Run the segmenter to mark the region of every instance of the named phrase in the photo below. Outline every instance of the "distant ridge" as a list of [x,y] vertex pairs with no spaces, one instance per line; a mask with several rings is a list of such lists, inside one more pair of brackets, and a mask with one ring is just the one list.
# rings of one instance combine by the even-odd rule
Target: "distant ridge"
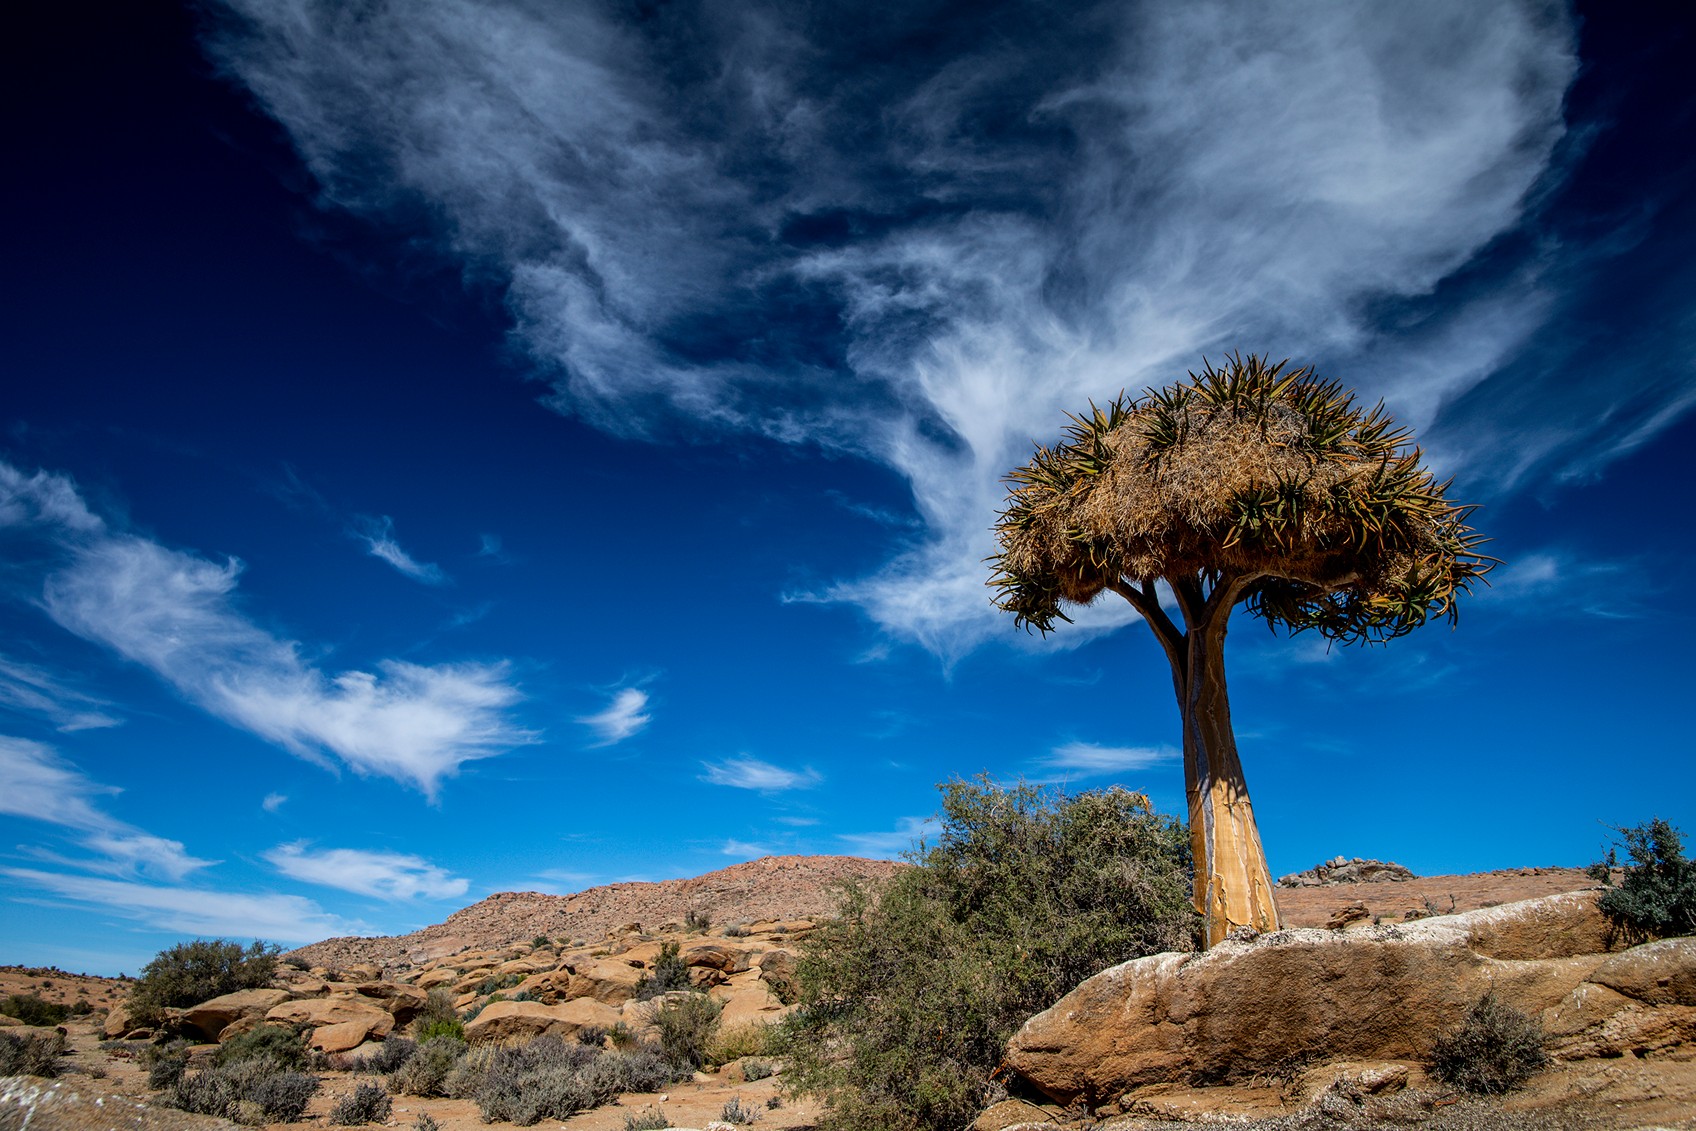
[[905,865],[851,856],[766,856],[691,878],[650,882],[627,882],[596,886],[568,896],[519,891],[498,893],[453,914],[443,922],[403,936],[331,938],[288,952],[312,965],[337,967],[364,963],[391,969],[433,960],[467,948],[492,948],[544,936],[553,939],[598,939],[632,922],[654,927],[667,922],[682,922],[688,911],[707,916],[714,924],[809,919],[835,914],[837,887],[846,882],[880,883]]

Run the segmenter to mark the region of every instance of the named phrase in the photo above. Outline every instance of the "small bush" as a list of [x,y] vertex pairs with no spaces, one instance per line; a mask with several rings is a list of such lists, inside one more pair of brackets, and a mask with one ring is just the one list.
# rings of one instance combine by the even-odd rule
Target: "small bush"
[[524,975],[514,971],[504,974],[492,975],[482,981],[476,988],[475,992],[480,995],[488,995],[517,985],[524,980]]
[[722,1006],[704,994],[676,994],[663,1000],[653,1014],[662,1054],[681,1068],[697,1069],[706,1063],[710,1046],[715,1035]]
[[164,1008],[189,1006],[242,989],[261,987],[269,984],[276,971],[278,948],[256,941],[245,949],[233,941],[199,939],[163,950],[146,965],[126,1002],[139,1023],[156,1024],[163,1016]]
[[543,935],[533,937],[532,944],[532,949],[542,949],[551,947],[550,939]]
[[634,1033],[625,1022],[619,1021],[608,1031],[607,1036],[614,1048],[621,1049],[633,1046],[636,1042],[636,1037]]
[[751,933],[749,928],[746,924],[738,923],[726,927],[723,932],[726,937],[737,938],[747,937]]
[[32,1034],[13,1034],[0,1029],[0,1076],[13,1075],[28,1075],[42,1077],[56,1077],[59,1069],[58,1059],[65,1050],[65,1041],[62,1033]]
[[603,1054],[602,1060],[618,1069],[623,1080],[619,1091],[638,1093],[658,1092],[680,1075],[678,1068],[660,1053],[645,1046]]
[[741,1068],[744,1079],[749,1082],[753,1082],[770,1077],[776,1073],[776,1066],[770,1061],[758,1058],[751,1058],[743,1061]]
[[708,914],[698,910],[692,909],[686,912],[684,923],[685,929],[690,932],[699,933],[704,933],[710,928],[712,920]]
[[758,1110],[750,1106],[743,1104],[739,1097],[734,1097],[724,1104],[721,1113],[721,1117],[724,1122],[740,1125],[752,1124],[760,1118]]
[[139,1059],[148,1070],[147,1082],[149,1089],[162,1090],[173,1089],[185,1072],[188,1060],[187,1054],[188,1042],[179,1039],[162,1046],[150,1045],[141,1052]]
[[359,1058],[359,1070],[373,1073],[386,1075],[399,1070],[416,1055],[419,1045],[413,1041],[400,1037],[390,1037],[385,1040],[377,1052],[369,1057]]
[[674,942],[665,942],[655,960],[652,973],[639,978],[635,990],[635,998],[639,1001],[646,1001],[675,990],[689,990],[695,988],[690,980],[688,964],[681,958],[679,945]]
[[247,1089],[244,1099],[257,1104],[265,1117],[266,1122],[296,1122],[302,1118],[312,1096],[319,1090],[320,1082],[316,1077],[298,1072],[282,1072],[260,1077]]
[[18,1019],[26,1025],[49,1027],[59,1025],[70,1016],[72,1010],[61,1004],[49,1002],[34,994],[13,994],[0,1001],[0,1012]]
[[727,1028],[720,1028],[712,1041],[708,1051],[707,1062],[714,1065],[722,1065],[744,1057],[758,1056],[766,1052],[767,1038],[770,1027],[760,1024],[744,1024]]
[[328,1122],[333,1125],[351,1126],[386,1122],[392,1113],[392,1100],[384,1089],[372,1084],[360,1083],[354,1091],[337,1102],[329,1113]]
[[767,1097],[766,1104],[767,1110],[777,1110],[781,1108],[783,1103],[782,1095],[775,1093]]
[[255,1057],[181,1076],[164,1099],[168,1105],[188,1112],[229,1119],[248,1124],[263,1122],[294,1122],[301,1118],[311,1097],[319,1088],[319,1080],[311,1075],[278,1069],[275,1062],[265,1057]]
[[418,1045],[416,1051],[407,1061],[392,1072],[388,1081],[389,1090],[398,1094],[422,1096],[444,1096],[449,1094],[446,1088],[448,1076],[466,1053],[467,1045],[463,1040],[450,1036],[440,1036],[424,1041]]
[[581,1027],[575,1035],[575,1039],[581,1044],[592,1047],[599,1047],[605,1044],[610,1031],[607,1027],[592,1024]]
[[420,1113],[414,1127],[414,1131],[440,1131],[440,1126],[434,1118],[427,1113]]
[[443,1081],[442,1088],[448,1097],[465,1099],[473,1097],[481,1086],[495,1056],[500,1051],[489,1044],[469,1049],[456,1062]]
[[275,1025],[260,1025],[221,1044],[213,1058],[214,1065],[222,1066],[257,1058],[265,1058],[273,1062],[280,1069],[299,1071],[307,1067],[309,1053],[304,1036],[291,1027]]
[[1452,1033],[1438,1041],[1432,1056],[1433,1073],[1444,1082],[1468,1092],[1500,1095],[1521,1084],[1548,1061],[1542,1047],[1544,1034],[1540,1023],[1496,999],[1488,992],[1468,1013],[1461,1025]]
[[[1696,934],[1696,862],[1684,857],[1682,832],[1668,822],[1657,817],[1644,825],[1619,830],[1632,863],[1619,887],[1607,891],[1598,903],[1601,911],[1633,938],[1671,937]],[[1609,859],[1591,866],[1591,874],[1607,882],[1607,866],[1617,855],[1610,850]]]
[[650,1106],[638,1112],[625,1114],[623,1118],[624,1131],[661,1131],[672,1126],[672,1122],[659,1106]]

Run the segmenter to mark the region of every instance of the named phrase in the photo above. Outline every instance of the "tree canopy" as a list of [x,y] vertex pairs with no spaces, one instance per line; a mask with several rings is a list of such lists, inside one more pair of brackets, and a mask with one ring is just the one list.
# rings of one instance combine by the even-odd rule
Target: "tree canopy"
[[1398,637],[1436,617],[1455,618],[1456,597],[1495,562],[1477,550],[1484,539],[1466,523],[1473,508],[1447,501],[1448,480],[1439,482],[1380,404],[1365,410],[1336,382],[1318,380],[1310,367],[1291,369],[1253,355],[1190,374],[1188,380],[1132,400],[1124,396],[1072,418],[1062,444],[1038,448],[1032,461],[1010,473],[1010,500],[996,527],[1002,550],[992,558],[998,607],[1015,614],[1018,624],[1045,632],[1067,618],[1061,602],[1088,604],[1104,591],[1134,589],[1139,608],[1161,578],[1177,586],[1193,577],[1216,593],[1221,581],[1234,580],[1233,602],[1290,631],[1312,630],[1342,642],[1378,642]]

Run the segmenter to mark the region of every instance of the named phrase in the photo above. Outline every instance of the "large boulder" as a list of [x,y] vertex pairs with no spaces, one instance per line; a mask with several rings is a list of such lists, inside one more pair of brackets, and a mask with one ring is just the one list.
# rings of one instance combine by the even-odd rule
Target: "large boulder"
[[108,1039],[120,1039],[139,1027],[127,1003],[119,1001],[109,1009],[103,1024],[102,1033]]
[[246,989],[214,998],[187,1009],[182,1016],[182,1024],[208,1041],[217,1041],[225,1030],[238,1020],[263,1018],[272,1009],[290,1000],[293,995],[286,989]]
[[[1245,1078],[1275,1072],[1323,1050],[1328,1058],[1372,1062],[1425,1060],[1438,1037],[1451,1029],[1486,991],[1530,1015],[1563,1016],[1564,1049],[1600,1056],[1609,1039],[1596,1036],[1635,999],[1587,980],[1606,967],[1614,981],[1638,987],[1680,985],[1684,960],[1671,952],[1608,958],[1593,893],[1576,893],[1395,926],[1369,926],[1342,933],[1300,928],[1218,945],[1204,954],[1161,954],[1120,964],[1084,982],[1054,1006],[1026,1022],[1008,1046],[1008,1065],[1058,1102],[1102,1102],[1148,1084]],[[1656,1049],[1677,1038],[1678,1024],[1651,1031],[1644,1022],[1629,1031],[1656,1036]],[[1572,999],[1582,985],[1597,991]]]
[[391,1014],[395,1019],[396,1025],[403,1026],[425,1011],[428,1005],[428,995],[426,991],[411,985],[387,981],[375,981],[358,984],[355,989],[359,996]]
[[581,1029],[591,1025],[610,1028],[620,1020],[620,1010],[587,998],[550,1005],[534,1001],[498,1001],[485,1006],[475,1018],[465,1024],[465,1039],[472,1044],[518,1042],[549,1034],[569,1039]]
[[265,1021],[316,1030],[335,1025],[355,1023],[364,1024],[364,1036],[385,1037],[395,1028],[395,1016],[369,1000],[354,996],[290,1000],[267,1011]]

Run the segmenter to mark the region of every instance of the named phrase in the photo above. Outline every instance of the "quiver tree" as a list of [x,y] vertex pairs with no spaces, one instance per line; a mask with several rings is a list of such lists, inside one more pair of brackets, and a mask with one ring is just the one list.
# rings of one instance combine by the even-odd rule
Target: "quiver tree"
[[1065,605],[1087,605],[1108,590],[1128,600],[1150,627],[1170,661],[1181,718],[1196,911],[1205,918],[1209,946],[1240,926],[1266,932],[1278,926],[1267,867],[1232,731],[1223,660],[1227,621],[1238,604],[1286,632],[1314,631],[1331,641],[1375,643],[1397,638],[1437,616],[1455,620],[1457,596],[1495,562],[1477,551],[1483,539],[1466,524],[1472,507],[1451,504],[1409,437],[1379,406],[1364,411],[1339,384],[1250,355],[1130,401],[1124,396],[1071,420],[1064,441],[1011,473],[1008,505],[995,527],[1002,550],[992,558],[997,605],[1024,627],[1046,633],[1066,619]]

